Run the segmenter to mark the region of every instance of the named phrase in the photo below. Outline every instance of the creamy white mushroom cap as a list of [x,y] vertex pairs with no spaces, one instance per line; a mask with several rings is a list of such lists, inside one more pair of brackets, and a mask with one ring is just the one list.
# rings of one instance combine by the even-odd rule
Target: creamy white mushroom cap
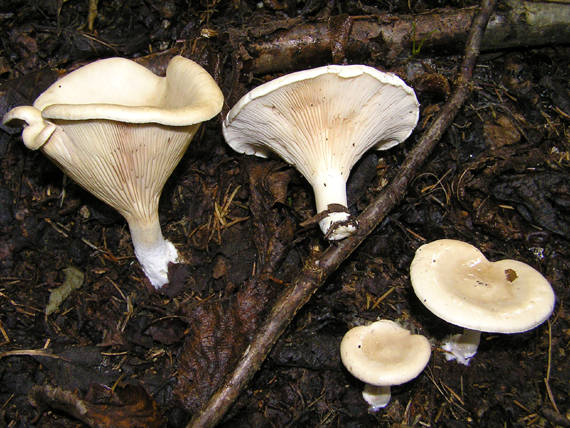
[[[318,213],[325,211],[331,203],[347,206],[346,193],[346,183],[352,167],[366,151],[373,148],[384,150],[399,144],[410,135],[418,120],[419,104],[412,89],[394,74],[381,72],[371,67],[363,65],[330,65],[286,75],[259,86],[248,93],[230,110],[223,124],[223,133],[228,144],[237,152],[264,157],[274,152],[299,170],[312,186],[314,190]],[[348,220],[348,213],[332,213],[328,219],[321,223],[321,227],[326,234],[332,222]],[[351,230],[339,231],[338,236],[330,236],[329,239],[341,239],[355,231],[353,226]]]
[[424,336],[412,334],[391,320],[380,320],[369,325],[354,327],[346,333],[341,342],[340,349],[342,362],[351,374],[365,383],[376,386],[382,386],[399,385],[417,377],[424,369],[428,362],[431,354],[431,347],[428,340]]
[[78,120],[95,119],[105,119],[130,123],[154,123],[173,126],[185,126],[207,121],[220,112],[223,102],[223,96],[218,86],[207,71],[195,62],[177,55],[169,62],[165,77],[158,76],[143,66],[131,60],[116,57],[95,61],[72,72],[52,85],[36,99],[33,106],[42,111],[42,116],[46,119]]
[[433,313],[447,322],[469,329],[486,332],[505,333],[523,332],[534,328],[544,322],[552,313],[555,301],[555,295],[549,282],[537,271],[527,264],[513,260],[503,260],[490,263],[479,250],[470,244],[456,240],[442,239],[421,246],[417,251],[410,268],[411,281],[415,292],[422,303]]

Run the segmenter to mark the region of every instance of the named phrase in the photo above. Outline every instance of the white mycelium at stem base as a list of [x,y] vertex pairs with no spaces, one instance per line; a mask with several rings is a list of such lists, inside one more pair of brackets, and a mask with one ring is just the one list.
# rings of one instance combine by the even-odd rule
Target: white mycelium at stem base
[[446,351],[446,360],[449,361],[457,360],[457,362],[464,365],[468,365],[470,360],[477,352],[480,341],[481,333],[480,331],[468,329],[464,329],[462,333],[449,336],[442,343],[441,348]]
[[22,134],[25,145],[32,150],[39,149],[81,186],[117,210],[128,222],[136,255],[152,285],[158,288],[168,282],[168,264],[178,262],[178,255],[174,246],[162,237],[158,216],[158,203],[164,184],[182,157],[188,145],[202,122],[213,117],[221,110],[223,95],[214,80],[202,67],[188,59],[179,56],[173,58],[168,66],[165,77],[160,77],[135,62],[121,58],[113,58],[97,61],[74,71],[56,82],[36,99],[33,106],[16,107],[5,115],[4,123],[20,120],[26,123]]
[[172,243],[164,239],[157,217],[154,220],[149,223],[144,223],[139,221],[127,220],[129,226],[135,254],[145,273],[153,285],[158,284],[163,285],[168,279],[168,267],[169,263],[178,263],[178,252]]
[[370,405],[369,409],[371,412],[375,412],[387,406],[391,399],[391,386],[387,385],[382,385],[378,386],[369,384],[365,384],[362,394],[363,398]]
[[[343,239],[356,231],[356,223],[351,221],[347,206],[346,185],[351,169],[366,151],[372,149],[385,150],[402,142],[410,135],[418,120],[419,104],[412,89],[396,76],[364,65],[332,65],[296,72],[280,77],[255,88],[240,99],[228,113],[223,125],[224,136],[228,144],[237,152],[264,157],[274,153],[297,169],[314,188],[317,212],[326,216],[319,222],[323,233],[330,240]],[[328,214],[330,204],[338,205]],[[339,205],[343,207],[343,212],[338,212]]]

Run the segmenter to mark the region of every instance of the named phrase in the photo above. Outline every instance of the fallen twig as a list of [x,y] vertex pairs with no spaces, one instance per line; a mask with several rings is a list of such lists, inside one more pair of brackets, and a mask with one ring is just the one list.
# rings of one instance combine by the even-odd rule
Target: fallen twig
[[30,349],[26,350],[23,349],[19,350],[15,350],[7,351],[0,353],[0,359],[2,358],[14,356],[37,356],[57,359],[61,359],[67,362],[67,359],[61,356],[54,354],[52,354],[42,349]]
[[551,333],[552,327],[550,321],[548,321],[548,345],[547,362],[547,366],[546,375],[544,381],[547,393],[552,406],[556,413],[560,414],[560,412],[557,405],[549,383],[550,377],[551,367],[551,363],[552,357],[551,359],[552,347],[552,331]]
[[225,383],[210,399],[204,409],[191,420],[187,427],[192,428],[215,426],[231,406],[241,391],[259,368],[274,344],[285,330],[294,316],[324,282],[381,222],[403,197],[407,187],[419,168],[428,157],[470,93],[470,82],[478,54],[484,30],[495,5],[495,0],[483,0],[480,11],[473,20],[466,45],[464,58],[457,77],[455,90],[429,128],[422,136],[417,144],[410,152],[395,178],[358,218],[359,228],[357,234],[329,247],[326,251],[309,259],[291,287],[278,299],[266,320],[241,358],[236,367]]
[[[323,62],[338,62],[347,57],[351,63],[363,58],[382,58],[383,64],[388,65],[401,55],[456,53],[466,40],[470,23],[476,13],[476,8],[440,9],[417,15],[402,15],[384,14],[360,16],[341,15],[318,21],[300,23],[294,18],[281,21],[281,26],[273,22],[250,28],[246,33],[234,31],[230,37],[236,49],[241,48],[245,71],[259,74],[298,69],[314,63],[316,58],[321,58]],[[570,7],[562,3],[509,0],[491,18],[480,45],[482,50],[489,50],[568,43],[570,35]]]

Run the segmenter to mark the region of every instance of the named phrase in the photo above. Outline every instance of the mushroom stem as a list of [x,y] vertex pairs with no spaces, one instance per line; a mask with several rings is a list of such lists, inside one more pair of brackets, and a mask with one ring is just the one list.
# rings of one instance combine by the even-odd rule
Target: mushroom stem
[[473,330],[465,328],[461,334],[452,335],[446,338],[441,348],[446,351],[446,358],[448,361],[457,360],[458,363],[465,365],[469,365],[470,360],[477,352],[480,341],[481,332],[477,330]]
[[314,190],[317,214],[329,210],[331,205],[344,207],[347,211],[337,211],[328,213],[323,219],[319,221],[319,225],[322,231],[329,240],[338,240],[346,238],[355,232],[356,228],[355,224],[352,220],[347,208],[346,181],[346,175],[338,170],[330,169],[318,175],[312,180],[311,184]]
[[154,287],[158,289],[168,282],[168,267],[169,263],[177,263],[179,260],[178,253],[174,245],[163,237],[157,213],[151,219],[144,222],[138,221],[131,219],[127,219],[131,234],[135,254],[144,272]]
[[368,384],[366,384],[362,393],[364,400],[370,405],[369,410],[371,412],[375,412],[382,408],[387,406],[391,399],[391,386],[379,386]]

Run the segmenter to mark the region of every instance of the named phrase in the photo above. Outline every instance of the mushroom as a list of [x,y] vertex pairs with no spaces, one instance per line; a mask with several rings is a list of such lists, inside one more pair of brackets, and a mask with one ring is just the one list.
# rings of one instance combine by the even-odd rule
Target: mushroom
[[370,406],[370,411],[376,411],[386,406],[391,398],[390,386],[399,385],[415,378],[423,371],[429,360],[431,353],[431,347],[429,342],[424,336],[412,334],[391,320],[379,320],[371,324],[350,329],[343,338],[340,346],[341,360],[351,374],[365,383],[363,397]]
[[285,75],[257,87],[242,97],[229,112],[223,124],[223,134],[228,144],[237,152],[264,157],[272,153],[277,154],[289,164],[295,166],[313,187],[320,228],[329,240],[340,240],[355,232],[356,224],[349,214],[347,206],[346,184],[351,168],[368,149],[386,150],[402,142],[410,135],[418,120],[419,105],[413,90],[394,74],[381,72],[371,67],[363,65],[331,65]]
[[125,58],[111,58],[93,62],[70,73],[53,84],[35,100],[33,106],[22,106],[12,109],[2,118],[5,124],[24,120],[23,141],[30,150],[39,149],[77,183],[121,213],[128,223],[133,241],[135,255],[153,286],[158,288],[168,282],[168,264],[179,262],[178,254],[173,244],[163,238],[159,222],[158,203],[164,184],[178,163],[201,123],[220,113],[223,102],[223,95],[212,77],[200,66],[191,60],[178,56],[170,60],[165,77],[159,77],[141,65]]
[[463,334],[453,335],[446,340],[442,347],[446,351],[448,360],[457,360],[460,364],[468,365],[471,358],[476,354],[480,339],[481,332],[506,333],[516,333],[528,331],[543,323],[552,313],[555,301],[555,296],[550,283],[536,270],[523,262],[512,260],[503,260],[490,263],[477,248],[469,244],[458,240],[442,239],[423,245],[417,250],[410,268],[411,282],[418,299],[435,315],[450,323],[464,328]]

